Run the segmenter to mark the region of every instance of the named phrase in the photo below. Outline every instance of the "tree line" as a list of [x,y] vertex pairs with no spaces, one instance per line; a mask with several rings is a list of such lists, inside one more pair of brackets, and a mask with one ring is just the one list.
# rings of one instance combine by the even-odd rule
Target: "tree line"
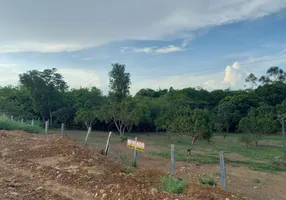
[[125,69],[124,64],[114,63],[109,74],[109,90],[108,95],[103,95],[102,91],[97,87],[73,89],[69,88],[62,75],[54,68],[41,71],[33,70],[19,75],[19,86],[4,86],[0,88],[0,111],[7,115],[12,115],[16,118],[30,119],[39,117],[43,121],[48,120],[54,124],[64,123],[69,124],[75,124],[79,128],[91,128],[101,130],[117,130],[123,138],[125,132],[166,132],[170,138],[174,135],[180,135],[187,134],[192,135],[192,143],[194,144],[198,138],[202,138],[209,142],[213,132],[219,132],[225,137],[228,132],[244,132],[245,138],[241,139],[248,145],[253,142],[257,145],[262,135],[274,133],[280,130],[281,124],[284,125],[286,110],[286,73],[278,67],[270,67],[263,76],[257,77],[251,73],[246,79],[246,88],[241,90],[221,89],[209,91],[199,87],[193,88],[176,89],[172,88],[155,90],[147,88],[140,89],[134,96],[130,96],[131,76]]

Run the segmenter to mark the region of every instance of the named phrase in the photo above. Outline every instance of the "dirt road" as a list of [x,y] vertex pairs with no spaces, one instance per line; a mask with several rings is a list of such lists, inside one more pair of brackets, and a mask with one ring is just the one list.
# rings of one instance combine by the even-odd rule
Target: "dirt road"
[[18,131],[9,132],[0,130],[0,199],[39,200],[71,200],[114,199],[129,200],[140,199],[148,200],[155,199],[190,199],[194,200],[203,199],[245,199],[211,187],[204,187],[191,183],[184,194],[179,195],[169,194],[165,192],[158,192],[157,188],[159,188],[161,172],[150,170],[136,170],[136,172],[129,174],[124,173],[122,166],[109,158],[98,153],[97,149],[91,148],[86,148],[69,138],[56,135],[33,135]]

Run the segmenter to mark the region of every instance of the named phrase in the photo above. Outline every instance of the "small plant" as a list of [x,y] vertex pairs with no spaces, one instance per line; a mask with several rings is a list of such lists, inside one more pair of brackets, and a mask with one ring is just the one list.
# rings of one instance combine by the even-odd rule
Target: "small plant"
[[136,168],[138,165],[137,166],[137,161],[135,160],[133,160],[131,164],[132,166]]
[[183,193],[185,190],[187,184],[186,183],[184,180],[177,178],[173,176],[167,175],[161,177],[162,190],[171,193]]
[[258,179],[253,179],[253,183],[254,182],[258,184],[262,182]]
[[135,171],[127,167],[125,167],[123,171],[127,174],[133,173]]
[[217,185],[213,178],[209,176],[205,176],[207,177],[203,177],[199,178],[199,182],[204,185],[216,186]]
[[105,155],[105,150],[103,149],[101,149],[100,152],[102,155]]

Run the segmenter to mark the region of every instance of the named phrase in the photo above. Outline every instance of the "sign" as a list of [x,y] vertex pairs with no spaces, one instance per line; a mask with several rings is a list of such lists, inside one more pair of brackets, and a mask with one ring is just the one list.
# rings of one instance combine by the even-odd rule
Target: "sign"
[[135,149],[140,151],[144,151],[145,145],[145,144],[146,143],[135,140],[128,139],[127,142],[127,146],[130,148]]

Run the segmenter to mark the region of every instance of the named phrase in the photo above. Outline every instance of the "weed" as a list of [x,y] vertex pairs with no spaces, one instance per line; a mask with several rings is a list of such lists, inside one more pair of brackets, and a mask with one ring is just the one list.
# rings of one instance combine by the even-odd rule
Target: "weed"
[[131,163],[132,166],[136,168],[138,165],[137,166],[137,161],[135,160],[134,159]]
[[127,167],[125,167],[123,171],[127,174],[133,173],[135,171]]
[[186,185],[187,185],[185,181],[169,175],[166,175],[161,177],[162,190],[171,193],[183,193],[185,191]]
[[105,150],[103,149],[101,149],[100,152],[102,155],[105,155]]
[[207,176],[199,178],[199,182],[204,185],[216,186],[217,185],[213,178],[209,176]]

